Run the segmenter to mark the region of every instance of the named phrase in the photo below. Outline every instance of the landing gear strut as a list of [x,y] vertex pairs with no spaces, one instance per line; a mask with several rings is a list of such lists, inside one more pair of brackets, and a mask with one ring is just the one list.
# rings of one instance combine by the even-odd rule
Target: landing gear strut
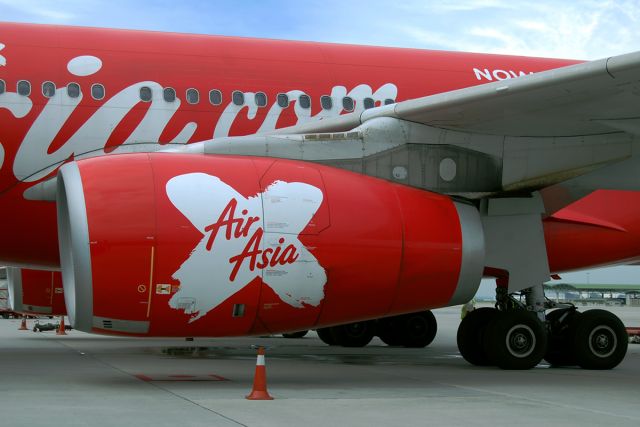
[[[622,323],[614,314],[604,310],[589,310],[580,314],[572,304],[558,304],[545,298],[542,285],[522,290],[520,299],[516,298],[516,294],[509,294],[506,287],[498,287],[496,291],[496,308],[480,308],[471,312],[464,318],[459,327],[457,337],[458,347],[461,354],[469,363],[480,366],[494,365],[504,369],[529,369],[538,364],[543,358],[552,365],[559,366],[577,365],[586,369],[612,369],[620,363],[626,354],[628,343],[626,331]],[[545,315],[545,311],[552,308],[556,309]]]

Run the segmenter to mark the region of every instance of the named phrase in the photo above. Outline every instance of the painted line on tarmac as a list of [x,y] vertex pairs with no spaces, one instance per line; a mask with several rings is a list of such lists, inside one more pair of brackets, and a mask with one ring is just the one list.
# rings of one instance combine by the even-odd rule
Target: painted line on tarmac
[[[180,395],[172,391],[161,386],[157,382],[149,381],[144,381],[147,385],[154,387],[171,395],[177,398],[187,402],[227,420],[242,427],[250,427],[221,413],[200,404],[190,399]],[[99,363],[125,375],[140,380],[140,379],[130,373],[107,362],[89,353],[82,353],[68,344],[61,340],[54,340],[59,344],[77,353],[80,353],[89,357]]]

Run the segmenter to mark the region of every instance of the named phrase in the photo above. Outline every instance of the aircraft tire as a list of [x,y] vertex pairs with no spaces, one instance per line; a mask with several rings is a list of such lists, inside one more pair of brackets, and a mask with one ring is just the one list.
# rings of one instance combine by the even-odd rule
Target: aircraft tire
[[470,363],[477,366],[489,366],[491,363],[484,349],[485,332],[488,325],[498,314],[498,309],[487,307],[482,307],[469,312],[460,323],[457,333],[457,343],[459,351],[465,360]]
[[332,346],[337,344],[331,332],[331,328],[321,328],[316,330],[318,337],[326,344]]
[[549,327],[548,344],[546,353],[544,359],[553,366],[573,366],[577,364],[572,345],[575,334],[576,326],[583,314],[572,308],[571,308],[550,311],[546,316],[547,323]]
[[288,333],[284,333],[281,335],[285,338],[293,339],[305,337],[304,336],[308,334],[308,330],[302,330],[304,331],[300,331]]
[[404,347],[413,348],[423,348],[431,344],[435,337],[437,332],[437,322],[435,317],[431,311],[427,310],[422,312],[408,314],[403,316],[400,323],[401,329],[400,337],[401,343]]
[[401,316],[390,317],[377,320],[377,335],[386,345],[391,346],[402,346],[402,341],[400,331]]
[[361,322],[357,322],[331,327],[331,334],[336,344],[345,347],[364,347],[374,338],[374,326],[373,322],[367,321],[363,321]]
[[512,370],[522,370],[529,369],[537,365],[542,359],[546,352],[547,344],[547,334],[545,325],[537,317],[535,313],[522,310],[499,312],[487,326],[484,343],[484,349],[490,361],[501,369]]
[[628,337],[625,327],[618,317],[606,310],[593,309],[584,312],[576,328],[573,340],[573,348],[577,363],[581,368],[598,370],[611,369],[618,365],[625,357],[628,345]]

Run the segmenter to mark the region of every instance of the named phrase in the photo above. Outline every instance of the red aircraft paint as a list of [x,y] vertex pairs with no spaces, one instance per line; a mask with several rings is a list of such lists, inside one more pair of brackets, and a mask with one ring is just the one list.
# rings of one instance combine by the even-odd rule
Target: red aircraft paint
[[[78,162],[86,194],[93,281],[93,312],[95,316],[151,322],[147,333],[179,336],[248,334],[286,329],[294,316],[300,329],[441,306],[453,295],[460,266],[460,229],[449,198],[325,167],[268,159],[216,158],[140,154],[89,159]],[[486,81],[570,65],[576,61],[462,53],[115,30],[2,23],[0,27],[0,79],[5,91],[0,96],[0,230],[4,243],[0,248],[0,263],[60,269],[55,203],[25,199],[25,190],[56,175],[60,165],[74,159],[116,153],[150,140],[156,146],[197,142],[219,136],[245,135],[347,112],[349,98],[357,111],[368,102],[400,101],[475,85]],[[169,307],[168,301],[178,284],[172,276],[202,236],[170,202],[162,188],[177,175],[207,171],[212,176],[223,175],[230,185],[247,198],[280,179],[318,187],[326,197],[299,239],[327,273],[327,284],[322,301],[316,305],[290,306],[258,277],[201,319],[189,323],[192,315]],[[551,270],[559,272],[638,258],[640,197],[636,192],[598,191],[544,221]],[[252,262],[254,270],[297,262],[298,249],[287,244],[269,253],[252,247],[234,255],[239,266]],[[245,314],[228,322],[235,303],[244,304]],[[321,96],[332,96],[332,110],[321,108]],[[48,81],[58,89],[52,99],[47,96]],[[278,94],[288,94],[287,106],[278,104]],[[170,294],[157,293],[157,285],[169,286]],[[240,226],[237,211],[226,220]],[[30,82],[30,94],[19,95],[26,83]],[[234,96],[245,98],[242,106],[234,105]],[[249,234],[255,243],[264,241],[260,235]],[[438,286],[424,286],[425,277]],[[353,186],[348,195],[339,190]],[[297,177],[299,169],[309,173]]]
[[62,278],[60,272],[52,271],[11,268],[8,275],[8,284],[12,298],[18,299],[12,303],[16,311],[26,314],[35,315],[48,315],[52,316],[65,315],[66,311]]
[[[18,118],[0,104],[0,141],[4,150],[4,163],[0,171],[0,201],[9,208],[0,210],[0,225],[3,237],[13,244],[0,246],[0,260],[9,264],[27,264],[55,268],[59,266],[54,207],[52,203],[24,200],[23,192],[36,183],[55,176],[55,166],[37,180],[22,184],[15,176],[16,163],[22,168],[24,156],[18,156],[18,147],[27,145],[26,137],[51,100],[41,93],[42,83],[49,81],[55,84],[59,96],[65,95],[67,84],[78,83],[83,97],[62,124],[49,126],[33,140],[40,141],[47,138],[52,142],[41,148],[34,148],[29,161],[44,159],[28,171],[33,174],[57,161],[63,162],[93,148],[109,152],[122,145],[135,131],[150,125],[142,120],[153,103],[140,101],[119,108],[128,112],[106,136],[97,121],[86,123],[112,109],[108,103],[128,88],[142,82],[154,82],[163,88],[173,88],[181,102],[175,113],[152,125],[162,131],[156,140],[166,145],[192,123],[197,125],[187,142],[195,142],[213,138],[216,125],[229,129],[224,135],[244,135],[254,133],[263,125],[279,94],[294,91],[307,94],[311,101],[308,116],[312,117],[322,113],[319,97],[343,90],[354,93],[356,108],[362,108],[363,98],[357,99],[358,88],[369,87],[369,93],[393,86],[397,94],[390,99],[400,101],[482,83],[472,69],[509,69],[535,72],[575,63],[562,60],[359,46],[116,30],[2,23],[0,27],[0,42],[6,46],[0,53],[6,60],[6,65],[0,68],[0,79],[4,81],[7,92],[16,92],[18,81],[30,81],[32,107],[24,117]],[[255,108],[255,117],[247,117],[247,105],[238,114],[228,112],[234,90],[250,93],[264,92],[268,101],[267,107]],[[277,127],[287,126],[309,119],[291,95],[290,105],[278,113]],[[70,74],[69,64],[73,59],[87,56],[99,58],[102,64],[98,71],[86,76]],[[90,97],[93,84],[103,84],[106,96],[101,101]],[[72,148],[69,141],[84,126],[88,126],[87,137]],[[208,99],[209,90],[222,91],[222,105],[212,105]],[[186,102],[186,91],[192,88],[199,92],[200,100],[196,105]],[[335,96],[333,114],[345,113],[340,104],[341,97]],[[90,144],[92,138],[101,138],[106,142],[98,147],[81,148]],[[74,98],[64,98],[65,105],[72,103]],[[56,114],[65,109],[59,106]]]
[[[76,286],[93,286],[93,317],[150,322],[149,335],[185,336],[257,334],[288,329],[293,318],[301,329],[437,307],[447,303],[456,289],[461,262],[462,236],[454,203],[447,197],[320,165],[273,159],[156,153],[94,158],[78,162],[84,190],[89,234],[92,284],[82,283]],[[297,237],[327,276],[317,282],[321,298],[301,296],[298,306],[277,293],[267,276],[295,274],[287,264],[296,257],[288,257],[279,265],[256,266],[258,276],[240,285],[238,290],[200,318],[170,306],[170,300],[185,283],[178,280],[180,270],[200,242],[205,251],[209,236],[198,231],[167,196],[167,183],[176,177],[194,173],[217,177],[247,198],[261,193],[275,182],[304,183],[318,187],[324,195],[315,215]],[[213,286],[232,286],[234,280],[221,273],[203,280]],[[270,219],[257,218],[259,232],[277,236],[281,234],[262,230]],[[228,238],[221,229],[213,250],[226,250],[215,246]],[[237,303],[244,307],[242,316],[231,317]],[[222,254],[231,264],[238,253],[231,251]],[[243,233],[229,233],[229,240],[241,238]],[[79,304],[73,310],[87,310]],[[102,328],[96,328],[96,332],[110,332]],[[304,262],[312,262],[308,255]]]

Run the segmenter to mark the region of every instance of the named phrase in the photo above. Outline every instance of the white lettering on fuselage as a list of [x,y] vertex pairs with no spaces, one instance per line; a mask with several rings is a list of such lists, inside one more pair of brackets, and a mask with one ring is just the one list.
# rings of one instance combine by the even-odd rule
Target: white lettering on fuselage
[[[15,178],[28,182],[34,182],[49,176],[64,162],[71,158],[78,159],[106,154],[105,148],[113,132],[133,108],[140,103],[140,88],[150,87],[152,94],[151,104],[140,121],[128,137],[114,149],[110,147],[110,154],[134,151],[152,151],[163,148],[158,144],[160,137],[182,104],[179,99],[169,103],[163,99],[163,86],[150,80],[133,84],[119,92],[105,102],[63,143],[54,151],[50,153],[50,147],[55,138],[67,123],[74,112],[82,103],[83,95],[74,98],[69,97],[65,87],[56,90],[27,132],[18,149],[13,166]],[[311,108],[302,108],[297,101],[305,92],[301,90],[293,90],[286,92],[292,102],[297,124],[338,115],[342,112],[342,97],[349,96],[355,100],[355,111],[364,110],[363,99],[370,98],[382,105],[386,99],[397,99],[397,86],[388,82],[374,91],[369,85],[361,84],[349,91],[343,86],[332,87],[333,108],[320,110],[315,116],[311,116]],[[246,107],[246,118],[254,121],[259,107],[255,105],[253,92],[245,92],[245,98],[248,102],[240,106],[230,102],[216,121],[212,137],[227,137],[235,121]],[[23,118],[31,109],[32,103],[28,96],[21,96],[14,93],[0,94],[0,108],[8,108],[16,118]],[[91,74],[104,66],[98,57],[82,56],[69,62],[70,71],[81,74]],[[257,131],[262,132],[274,130],[284,109],[275,101]],[[195,121],[186,124],[170,143],[179,144],[190,142],[197,129]]]
[[[0,66],[5,66],[6,64],[6,58],[2,55],[0,55]],[[2,51],[5,47],[5,45],[1,43],[0,44],[0,51]]]
[[[129,151],[127,145],[145,142],[157,142],[161,133],[180,106],[179,99],[172,103],[165,102],[162,97],[162,87],[154,82],[140,82],[123,90],[104,103],[58,150],[48,154],[48,149],[54,138],[82,100],[82,94],[76,98],[70,98],[64,88],[56,91],[27,133],[20,146],[14,162],[14,173],[16,178],[29,182],[35,181],[45,177],[58,168],[63,162],[71,157],[80,158],[104,154],[106,144],[113,131],[140,100],[139,95],[141,86],[151,87],[153,95],[151,105],[138,125],[125,141],[112,152],[116,153]],[[172,143],[186,143],[196,130],[195,123],[188,123]]]
[[516,73],[515,71],[511,70],[494,69],[492,70],[485,68],[483,69],[473,68],[474,76],[475,74],[476,79],[482,81],[483,79],[489,81],[500,81],[527,75],[529,74],[533,74],[533,72],[520,71]]
[[[356,100],[356,111],[364,109],[362,100],[368,97],[382,105],[386,99],[396,99],[397,93],[397,88],[394,84],[388,83],[381,86],[378,90],[374,91],[369,85],[361,84],[349,91],[343,86],[337,86],[333,87],[330,94],[334,103],[340,102],[344,97],[348,96]],[[225,109],[216,126],[213,137],[216,138],[229,136],[230,129],[242,109],[247,108],[246,116],[250,121],[255,118],[258,107],[253,103],[241,106],[230,103]],[[297,124],[325,118],[338,116],[342,110],[341,105],[334,105],[332,109],[327,110],[323,109],[315,115],[311,116],[311,108],[303,108],[299,102],[292,102]],[[258,130],[258,133],[271,131],[276,129],[276,125],[282,113],[286,109],[274,102],[271,106],[266,117]],[[285,93],[291,101],[298,100],[301,95],[307,95],[303,90],[292,90]],[[245,99],[253,100],[255,93],[252,92],[244,92]]]
[[[0,109],[7,109],[14,117],[19,119],[25,117],[31,110],[33,105],[31,101],[28,97],[18,95],[17,93],[9,92],[0,94]],[[1,171],[4,161],[4,148],[0,142],[0,169]]]

